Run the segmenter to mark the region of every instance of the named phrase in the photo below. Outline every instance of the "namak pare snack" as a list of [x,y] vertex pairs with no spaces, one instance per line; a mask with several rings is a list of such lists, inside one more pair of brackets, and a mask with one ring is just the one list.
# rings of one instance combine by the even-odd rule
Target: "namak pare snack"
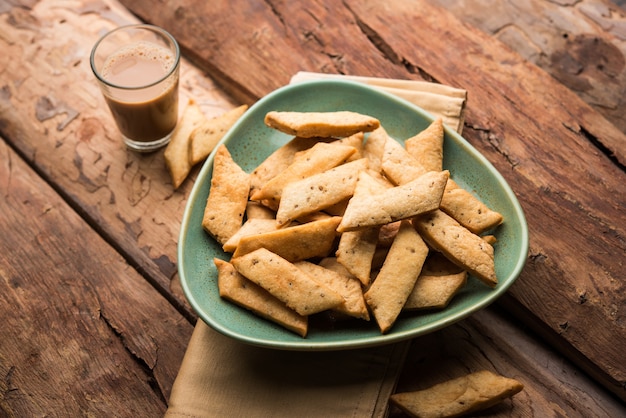
[[454,182],[449,171],[443,169],[443,127],[441,119],[436,120],[426,129],[401,143],[390,137],[376,118],[352,112],[272,112],[264,118],[268,127],[296,136],[269,156],[251,173],[244,172],[232,158],[225,145],[220,145],[215,154],[210,192],[207,201],[202,226],[231,256],[230,260],[215,259],[220,296],[303,337],[308,333],[308,318],[328,312],[334,319],[355,318],[364,321],[375,321],[381,333],[388,333],[402,312],[430,309],[444,309],[472,275],[493,289],[497,284],[494,260],[494,236],[486,234],[503,221],[503,217]]

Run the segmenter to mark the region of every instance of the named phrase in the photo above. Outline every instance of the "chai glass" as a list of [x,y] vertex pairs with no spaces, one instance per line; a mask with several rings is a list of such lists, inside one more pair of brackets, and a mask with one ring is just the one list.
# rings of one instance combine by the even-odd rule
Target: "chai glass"
[[117,28],[104,35],[93,47],[90,60],[92,70],[99,83],[101,90],[126,145],[130,149],[141,152],[151,152],[167,144],[178,121],[178,93],[180,58],[179,45],[172,35],[161,28],[145,24],[138,24]]

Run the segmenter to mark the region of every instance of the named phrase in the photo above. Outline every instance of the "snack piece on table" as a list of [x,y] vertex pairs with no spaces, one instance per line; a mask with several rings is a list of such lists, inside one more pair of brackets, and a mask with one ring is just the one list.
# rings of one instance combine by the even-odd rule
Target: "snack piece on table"
[[344,275],[332,270],[316,264],[306,261],[301,261],[293,264],[308,274],[319,283],[328,287],[343,297],[344,302],[333,309],[334,310],[352,317],[358,318],[369,321],[370,317],[364,299],[360,281],[355,278]]
[[354,192],[359,173],[367,167],[367,159],[361,159],[346,163],[325,171],[288,184],[283,189],[276,216],[276,220],[279,225],[283,225],[308,214],[322,210],[349,198]]
[[220,297],[251,311],[260,316],[276,323],[294,332],[303,337],[306,337],[308,330],[308,317],[300,315],[293,310],[289,308],[281,301],[259,286],[238,273],[232,264],[221,259],[215,258],[214,260],[218,273],[218,286]]
[[336,235],[336,229],[341,219],[340,217],[332,217],[298,225],[282,228],[275,231],[241,237],[232,257],[238,257],[260,248],[265,248],[292,262],[304,260],[315,257],[325,257],[332,250]]
[[172,134],[170,141],[166,147],[164,153],[165,162],[175,189],[179,187],[187,177],[192,167],[189,156],[189,145],[191,133],[201,124],[207,119],[201,110],[199,106],[193,99],[189,99],[181,118]]
[[276,254],[264,248],[261,248],[242,256],[233,258],[231,262],[239,273],[263,288],[301,315],[309,315],[337,307],[344,302],[343,297],[326,286],[319,283],[293,264]]
[[415,284],[429,251],[427,246],[419,235],[408,221],[403,221],[381,269],[370,287],[364,295],[366,302],[371,309],[382,334],[388,332],[394,324]]
[[210,119],[206,119],[193,130],[190,135],[188,154],[191,166],[195,165],[207,158],[224,135],[246,111],[248,107],[247,105],[242,105]]
[[441,383],[420,391],[391,394],[390,401],[410,416],[422,418],[434,418],[457,417],[488,408],[520,392],[524,386],[519,381],[496,374],[486,370],[473,373]]
[[416,229],[424,239],[431,247],[445,255],[451,261],[475,276],[492,288],[496,286],[498,282],[495,271],[494,250],[490,244],[458,223],[455,219],[440,210],[436,210],[427,214],[414,218],[413,223]]
[[322,112],[300,112],[278,111],[269,111],[265,117],[265,124],[270,127],[285,133],[302,137],[346,137],[361,132],[369,132],[381,126],[379,120],[373,117],[350,111]]
[[441,309],[446,308],[451,300],[465,284],[467,280],[467,272],[454,264],[438,252],[431,252],[428,257],[416,282],[414,287],[405,304],[403,310]]
[[222,245],[239,230],[243,222],[243,217],[247,206],[250,180],[248,174],[242,170],[232,158],[226,147],[222,144],[216,151],[211,182],[211,187],[203,215],[202,227]]
[[449,171],[429,172],[406,184],[388,189],[383,192],[368,196],[355,196],[350,200],[338,229],[339,232],[349,231],[374,226],[387,224],[396,221],[413,217],[439,208],[440,201],[449,175]]
[[344,161],[357,151],[354,147],[330,143],[318,142],[314,146],[298,155],[287,168],[265,183],[259,190],[255,190],[250,196],[250,200],[263,201],[268,201],[268,206],[277,209],[280,201],[283,189],[287,184],[333,168],[345,162]]

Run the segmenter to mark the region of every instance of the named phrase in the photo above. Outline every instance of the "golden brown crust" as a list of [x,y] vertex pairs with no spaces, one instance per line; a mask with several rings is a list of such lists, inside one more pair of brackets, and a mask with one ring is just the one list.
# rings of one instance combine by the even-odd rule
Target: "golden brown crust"
[[338,228],[339,232],[349,231],[386,224],[400,220],[407,219],[438,208],[449,174],[446,170],[441,172],[429,172],[406,184],[389,189],[377,194],[362,197],[356,196],[351,199],[347,207],[341,223]]
[[382,268],[374,281],[364,296],[377,322],[382,333],[388,332],[394,324],[414,286],[428,253],[428,248],[421,238],[408,221],[404,221],[399,230],[386,258]]
[[413,220],[414,226],[427,243],[436,250],[443,254],[454,263],[470,272],[490,287],[495,287],[498,282],[495,271],[494,256],[494,249],[489,243],[460,225],[456,220],[440,210],[436,210],[430,213],[418,217]]
[[441,118],[437,118],[424,130],[412,137],[405,140],[405,147],[408,153],[412,155],[427,171],[439,171],[443,170],[443,153],[444,131],[443,122]]
[[353,317],[369,321],[370,317],[365,303],[361,286],[359,280],[353,277],[344,275],[340,273],[317,264],[306,261],[302,261],[294,264],[299,268],[308,274],[319,283],[328,287],[343,297],[344,301],[332,310],[348,315]]
[[436,418],[457,417],[488,408],[517,393],[523,389],[523,384],[514,379],[504,377],[485,370],[473,373],[454,379],[450,380],[420,391],[391,394],[390,401],[412,417],[427,418]]
[[361,159],[346,163],[325,171],[308,177],[301,180],[292,182],[285,186],[281,195],[280,203],[276,215],[276,220],[281,226],[301,217],[330,207],[352,196],[358,179],[359,173],[367,167],[367,159]]
[[403,310],[441,309],[445,308],[460,289],[465,285],[467,278],[467,272],[463,270],[451,262],[439,253],[432,251],[428,257],[412,291],[407,300],[404,306]]
[[247,105],[242,105],[213,118],[204,120],[191,132],[188,147],[188,152],[190,163],[193,166],[206,159],[213,150],[224,135],[246,111],[248,107]]
[[210,191],[205,208],[202,224],[203,228],[222,245],[238,231],[242,224],[247,205],[250,181],[249,176],[233,160],[225,146],[221,145],[216,152]]
[[360,132],[369,132],[381,126],[379,120],[373,117],[349,111],[325,112],[287,112],[271,111],[266,114],[265,119],[266,125],[285,133],[302,137],[347,137]]
[[232,264],[223,260],[217,258],[213,260],[218,272],[218,288],[221,297],[233,303],[245,308],[264,318],[272,321],[298,334],[303,337],[306,337],[308,330],[308,317],[300,315],[291,309],[264,289],[238,273]]
[[301,315],[309,315],[337,307],[344,301],[343,297],[326,286],[316,281],[292,263],[264,248],[261,248],[243,256],[234,258],[231,261],[239,273],[263,288]]
[[499,213],[492,210],[466,190],[459,187],[454,187],[455,183],[450,181],[451,187],[447,187],[442,198],[440,207],[445,212],[457,220],[462,225],[475,234],[480,234],[503,223],[503,216]]
[[322,142],[318,142],[314,146],[295,157],[292,163],[282,171],[262,185],[260,189],[254,191],[249,197],[253,200],[260,201],[265,200],[269,201],[269,206],[277,209],[281,198],[283,189],[291,182],[301,180],[312,175],[317,174],[338,166],[344,162],[357,151],[354,147],[338,144],[330,144]]
[[332,217],[299,225],[283,228],[272,232],[242,237],[239,241],[238,245],[233,257],[238,257],[259,248],[266,248],[293,262],[299,261],[315,257],[323,257],[328,255],[331,250],[336,237],[336,229],[341,219],[340,217]]

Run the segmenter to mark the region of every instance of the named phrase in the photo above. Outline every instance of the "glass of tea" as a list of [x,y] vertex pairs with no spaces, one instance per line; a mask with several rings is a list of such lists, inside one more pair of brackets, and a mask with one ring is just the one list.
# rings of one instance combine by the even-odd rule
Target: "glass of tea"
[[167,144],[178,121],[178,92],[180,57],[180,50],[177,42],[169,33],[158,27],[145,24],[137,24],[118,28],[104,35],[93,47],[90,60],[92,69],[98,81],[104,97],[128,148],[141,152],[151,152]]

